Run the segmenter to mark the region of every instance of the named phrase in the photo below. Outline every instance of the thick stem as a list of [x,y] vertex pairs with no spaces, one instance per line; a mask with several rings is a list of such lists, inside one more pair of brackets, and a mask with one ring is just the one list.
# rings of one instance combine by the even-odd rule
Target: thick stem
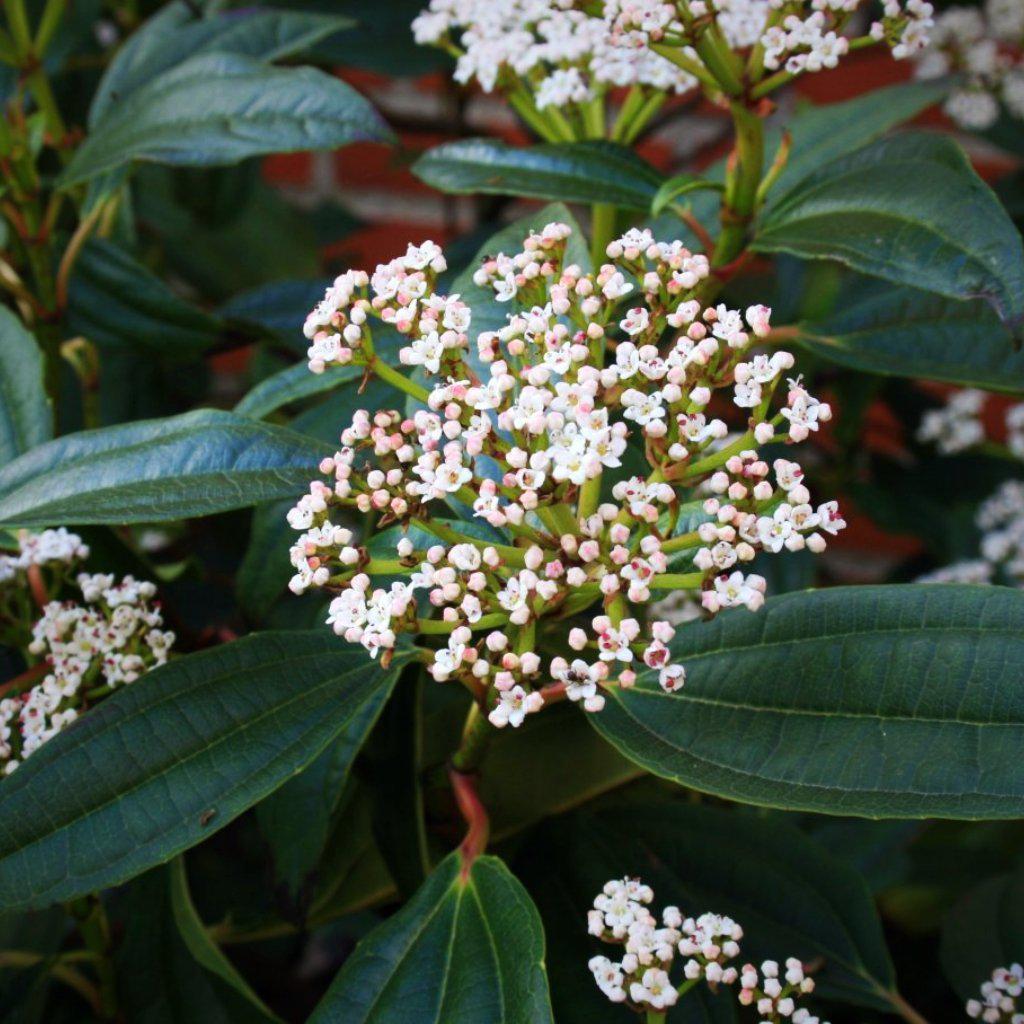
[[478,769],[484,757],[496,731],[483,713],[479,705],[475,703],[470,708],[464,727],[462,739],[459,747],[453,755],[451,761],[453,769],[460,773],[472,773]]
[[591,258],[595,271],[606,261],[606,248],[615,235],[617,210],[613,204],[598,203],[592,206],[592,223]]
[[738,101],[730,104],[736,135],[736,147],[733,154],[734,160],[722,208],[722,229],[713,257],[713,266],[720,267],[731,262],[738,257],[745,247],[748,227],[756,209],[757,196],[763,171],[764,157],[764,133],[761,118],[743,103]]

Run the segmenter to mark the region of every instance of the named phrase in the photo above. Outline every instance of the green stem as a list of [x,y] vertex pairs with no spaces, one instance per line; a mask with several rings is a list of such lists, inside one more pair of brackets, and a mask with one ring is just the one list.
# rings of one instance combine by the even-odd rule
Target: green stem
[[616,226],[617,210],[614,205],[605,203],[597,203],[592,206],[592,223],[591,258],[595,271],[607,260],[606,248],[615,235]]
[[757,195],[763,171],[764,157],[764,130],[760,117],[741,102],[734,102],[730,105],[736,134],[736,145],[733,164],[722,209],[722,229],[714,254],[713,263],[717,268],[731,262],[744,250],[749,224],[755,211]]
[[587,479],[581,488],[578,505],[578,514],[580,519],[587,518],[595,513],[599,503],[602,478],[603,474],[598,474],[597,476]]
[[529,96],[513,90],[507,94],[509,102],[527,125],[543,140],[550,143],[564,141],[545,119],[541,113],[537,110]]
[[630,126],[633,118],[644,102],[643,90],[639,85],[632,85],[611,129],[610,138],[614,141],[621,140]]
[[27,56],[31,51],[32,43],[26,8],[23,0],[3,0],[3,7],[12,39],[20,56]]
[[[464,624],[462,621],[448,622],[437,619],[418,619],[416,627],[417,632],[426,635],[446,635],[452,633],[455,629]],[[489,629],[507,623],[508,618],[507,613],[500,612],[483,616],[475,622],[470,624],[470,629],[475,630]]]
[[704,581],[704,573],[698,572],[689,574],[667,573],[655,575],[648,584],[651,589],[669,589],[673,590],[692,589],[698,589]]
[[471,706],[467,716],[460,745],[450,761],[457,772],[464,773],[476,772],[497,730],[489,722],[478,704],[474,702]]
[[100,1000],[99,1014],[102,1020],[115,1020],[118,1014],[118,1005],[115,972],[110,954],[111,945],[109,924],[102,902],[96,894],[76,900],[69,905],[70,912],[76,921],[78,929],[87,948],[95,957],[95,968],[98,976]]
[[667,96],[661,92],[656,92],[647,99],[635,116],[631,124],[624,134],[623,141],[629,144],[634,142],[664,103]]
[[418,400],[426,403],[429,397],[429,392],[424,388],[397,371],[382,361],[378,355],[374,354],[367,361],[367,368],[381,379]]

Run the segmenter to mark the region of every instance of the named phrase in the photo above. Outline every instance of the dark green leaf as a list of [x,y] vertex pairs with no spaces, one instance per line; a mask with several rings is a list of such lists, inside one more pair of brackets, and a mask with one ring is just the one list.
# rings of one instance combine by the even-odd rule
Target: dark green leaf
[[302,769],[371,704],[384,704],[403,659],[400,653],[393,669],[384,673],[361,652],[324,630],[257,634],[208,651],[181,657],[113,695],[42,748],[0,786],[0,907],[42,906],[122,882],[208,837]]
[[999,391],[1024,392],[1024,355],[1013,347],[1011,336],[988,305],[980,301],[963,302],[907,287],[898,287],[867,279],[858,279],[836,300],[836,312],[822,320],[799,325],[799,342],[826,359],[851,368],[872,373],[923,378]]
[[214,52],[239,54],[257,60],[270,62],[304,51],[317,42],[351,24],[348,18],[297,11],[281,11],[252,8],[215,13],[197,19],[188,4],[176,1],[158,12],[117,51],[97,89],[90,108],[89,123],[92,128],[130,95],[155,77],[193,56]]
[[251,289],[235,296],[220,308],[219,313],[224,317],[258,325],[276,334],[298,353],[305,354],[309,344],[303,335],[302,328],[306,315],[323,297],[325,289],[331,284],[330,280],[295,280],[281,281]]
[[585,203],[601,202],[623,207],[647,210],[663,180],[663,175],[628,148],[612,142],[584,142],[516,147],[491,139],[469,139],[442,144],[421,156],[413,166],[414,173],[428,184],[444,192],[467,194],[486,193]]
[[604,711],[587,719],[626,755],[650,771],[696,789],[757,804],[874,817],[1000,818],[1021,816],[1024,806],[1024,776],[1016,769],[1024,750],[1024,697],[1017,682],[1024,673],[1024,594],[997,587],[922,585],[839,588],[773,597],[756,615],[743,610],[679,628],[672,646],[687,671],[686,686],[674,694],[665,694],[649,672],[632,689],[612,691]]
[[297,905],[305,897],[311,873],[315,870],[326,847],[335,816],[341,804],[344,788],[354,761],[380,714],[384,704],[385,693],[382,698],[369,701],[352,715],[339,734],[318,757],[301,772],[275,791],[258,805],[256,811],[261,831],[270,846],[276,876],[283,885],[289,902]]
[[421,779],[419,768],[423,743],[423,719],[422,696],[425,673],[420,665],[409,670],[395,690],[384,711],[365,752],[367,767],[365,778],[373,798],[373,834],[403,900],[410,898],[423,883],[431,870]]
[[1024,870],[988,879],[966,893],[949,912],[943,924],[940,957],[945,974],[961,999],[978,998],[981,984],[989,979],[994,969],[1024,962]]
[[956,299],[985,298],[1005,322],[1013,324],[1024,318],[1024,251],[1019,233],[988,186],[976,175],[963,151],[949,138],[920,133],[896,135],[822,167],[765,214],[752,245],[759,252],[786,252],[809,259],[835,259],[860,272]]
[[305,491],[328,447],[295,432],[222,411],[199,410],[176,417],[132,423],[69,435],[40,446],[0,470],[0,523],[31,527],[65,522],[77,524],[151,522],[184,518],[241,508],[282,497],[297,497]]
[[948,83],[938,80],[903,83],[869,91],[846,102],[804,108],[789,123],[793,144],[787,164],[771,190],[769,203],[777,201],[789,193],[804,179],[829,162],[853,152],[874,141],[893,128],[910,120],[943,98],[949,89]]
[[[171,168],[147,165],[136,174],[133,196],[136,215],[146,232],[157,237],[168,269],[212,299],[225,299],[247,289],[280,279],[310,277],[320,272],[315,216],[290,203],[280,191],[260,179],[258,160],[224,168]],[[302,320],[292,326],[299,332]]]
[[154,869],[133,882],[122,905],[127,927],[116,954],[121,1010],[133,1024],[267,1024],[279,1019],[263,1006],[250,987],[211,940],[191,901],[183,859],[177,858],[169,864]]
[[0,466],[51,438],[53,426],[52,411],[44,389],[44,369],[42,353],[36,340],[9,309],[0,306]]
[[[655,890],[655,909],[674,904],[691,917],[707,911],[733,916],[742,926],[741,958],[752,962],[796,956],[809,963],[822,959],[825,965],[815,976],[822,994],[876,1009],[890,1009],[894,986],[893,969],[871,897],[861,877],[795,828],[777,819],[763,819],[744,811],[717,809],[666,801],[627,803],[591,813],[581,812],[544,823],[521,850],[517,862],[549,930],[552,949],[551,985],[559,1021],[585,1021],[602,999],[585,965],[591,954],[610,947],[586,937],[586,912],[608,878],[639,877]],[[597,996],[596,1000],[585,990],[589,985]]]
[[307,364],[303,362],[288,367],[266,378],[243,397],[234,410],[237,414],[260,419],[293,402],[331,390],[339,385],[360,379],[364,372],[363,368],[355,366],[331,366],[323,374],[315,374],[310,371]]
[[312,68],[274,68],[236,54],[212,53],[194,56],[148,82],[101,120],[77,151],[60,179],[65,188],[138,160],[177,165],[204,166],[236,163],[244,158],[268,153],[335,148],[359,140],[389,141],[391,132],[366,100],[338,79]]
[[542,1024],[552,1021],[544,964],[544,938],[537,912],[524,889],[498,858],[482,855],[465,873],[460,853],[449,854],[409,903],[359,943],[311,1017],[309,1024],[361,1024],[380,1021],[389,1024],[443,1024],[468,1020],[476,1024]]
[[668,206],[681,196],[697,191],[707,191],[720,192],[724,191],[724,185],[720,182],[708,180],[692,174],[680,174],[673,177],[663,183],[655,195],[651,203],[651,214],[656,217]]
[[287,523],[286,514],[294,502],[288,500],[263,504],[253,510],[249,544],[237,573],[235,592],[239,605],[250,619],[257,623],[263,621],[284,592],[294,572],[288,560],[288,551],[297,538],[297,532]]
[[223,321],[200,310],[174,293],[164,282],[120,247],[108,241],[96,239],[86,244],[76,265],[69,292],[69,321],[72,330],[96,344],[146,348],[167,358],[192,356],[228,336],[227,326]]
[[496,735],[488,753],[481,781],[481,796],[491,815],[492,833],[497,840],[519,832],[547,816],[568,810],[637,778],[642,772],[590,728],[578,708],[562,705],[535,716],[513,735],[510,729]]
[[193,903],[188,883],[184,858],[180,855],[167,865],[169,880],[171,910],[180,935],[187,949],[197,963],[219,979],[248,1005],[247,1017],[264,1021],[275,1021],[280,1020],[266,1008],[239,973],[211,938]]

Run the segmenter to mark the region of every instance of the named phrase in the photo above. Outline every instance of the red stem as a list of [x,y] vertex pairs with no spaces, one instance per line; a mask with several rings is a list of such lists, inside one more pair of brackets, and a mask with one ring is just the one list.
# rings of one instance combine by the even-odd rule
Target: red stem
[[489,834],[489,817],[477,791],[478,777],[475,773],[461,772],[453,767],[449,767],[449,779],[460,811],[467,824],[467,832],[459,848],[463,861],[461,875],[464,881],[468,878],[473,862],[486,848]]
[[45,661],[29,668],[17,676],[0,685],[0,699],[12,690],[21,690],[41,679],[49,669],[49,665]]
[[37,564],[33,564],[28,567],[27,574],[28,583],[34,600],[39,608],[43,609],[49,601],[49,596],[42,576],[41,567]]

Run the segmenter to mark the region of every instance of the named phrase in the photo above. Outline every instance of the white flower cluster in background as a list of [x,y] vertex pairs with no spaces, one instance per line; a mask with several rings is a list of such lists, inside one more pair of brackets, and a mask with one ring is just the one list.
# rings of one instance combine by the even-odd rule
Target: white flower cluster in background
[[[700,79],[685,68],[702,65],[696,42],[714,20],[727,47],[738,53],[758,47],[764,69],[784,69],[793,75],[833,68],[851,47],[846,31],[863,0],[721,0],[716,5],[703,0],[674,4],[648,0],[605,0],[594,4],[573,0],[434,0],[412,23],[417,43],[440,46],[457,56],[456,81],[476,81],[486,93],[496,89],[524,94],[540,110],[585,104],[613,86],[640,86],[667,93],[689,91]],[[926,44],[934,10],[926,0],[885,0],[882,19],[872,24],[864,43],[887,41],[898,60],[918,53]],[[678,49],[682,58],[678,64],[651,49],[660,43]],[[716,72],[711,61],[707,69],[712,78]]]
[[[845,524],[834,501],[813,505],[798,462],[761,459],[758,445],[802,442],[831,418],[831,409],[788,374],[795,362],[789,352],[757,353],[755,344],[771,330],[769,309],[705,306],[695,296],[708,271],[708,260],[677,243],[657,243],[647,231],[633,230],[608,245],[608,262],[592,273],[565,259],[571,228],[556,222],[527,237],[520,252],[487,257],[473,283],[512,309],[503,328],[472,334],[473,311],[462,297],[435,291],[444,255],[429,241],[373,272],[342,275],[306,323],[311,371],[322,372],[330,363],[364,365],[418,398],[418,409],[356,411],[335,455],[322,461],[322,473],[287,516],[300,536],[291,549],[293,592],[322,587],[335,594],[327,621],[337,634],[373,653],[392,648],[401,632],[442,638],[429,667],[435,679],[460,681],[487,704],[493,724],[517,726],[555,694],[600,711],[603,686],[633,686],[638,671],[649,670],[668,692],[684,684],[684,670],[669,654],[674,628],[664,619],[649,620],[643,606],[670,591],[688,591],[708,615],[738,605],[756,611],[764,601],[765,580],[746,568],[759,551],[820,550]],[[429,391],[381,363],[371,339],[374,320],[396,328],[407,340],[398,357],[432,381]],[[374,558],[333,515],[346,509],[378,515],[380,527],[395,523],[387,550],[378,539]],[[576,654],[542,660],[538,631],[550,626]]]
[[5,775],[14,771],[22,761],[76,719],[84,710],[116,688],[133,682],[143,674],[166,661],[175,636],[164,629],[159,607],[153,603],[155,585],[127,576],[117,583],[114,576],[81,574],[76,578],[84,603],[51,601],[33,628],[29,654],[42,669],[42,679],[23,692],[10,694],[0,699],[0,764]]
[[645,46],[646,35],[616,25],[621,9],[657,11],[659,4],[608,0],[602,5],[575,3],[558,0],[434,0],[412,23],[415,39],[419,44],[443,45],[457,54],[456,80],[463,84],[475,80],[485,92],[527,86],[538,109],[585,103],[611,86],[648,86],[659,91],[682,92],[694,87],[697,80]]
[[1019,964],[1014,963],[1009,967],[1001,967],[993,970],[991,978],[982,984],[980,992],[981,998],[968,1000],[966,1004],[966,1013],[970,1018],[982,1021],[986,1024],[1024,1024],[1024,1012],[1017,1011],[1017,1000],[1024,991],[1024,968]]
[[[980,505],[975,516],[975,523],[981,534],[978,557],[958,562],[927,574],[917,580],[923,583],[999,583],[1024,588],[1024,482],[1008,479]],[[989,396],[984,392],[973,388],[951,393],[944,405],[925,414],[917,434],[918,440],[935,444],[941,453],[950,454],[966,451],[986,441],[986,432],[981,416]],[[1024,462],[1024,403],[1009,406],[1005,413],[1006,448],[1009,455]]]
[[[709,912],[690,918],[673,905],[663,909],[660,922],[648,908],[655,894],[638,879],[626,878],[607,881],[588,914],[588,933],[605,942],[622,946],[623,952],[617,960],[598,954],[587,963],[599,988],[612,1002],[625,1004],[641,1012],[667,1010],[699,982],[730,986],[739,981],[738,1001],[743,1006],[755,1006],[762,1023],[822,1024],[805,1008],[797,1008],[798,999],[814,990],[814,981],[805,975],[800,959],[788,958],[783,969],[774,961],[765,961],[758,968],[748,963],[739,968],[733,963],[739,955],[743,929],[731,918]],[[678,983],[671,977],[677,957],[682,966]]]
[[987,0],[983,9],[968,7],[951,7],[936,18],[928,48],[919,54],[916,71],[918,78],[927,79],[956,75],[964,81],[951,92],[943,108],[955,123],[967,129],[982,130],[992,127],[999,118],[1001,105],[1015,118],[1024,119],[1024,4],[1017,0]]
[[49,529],[36,533],[22,531],[17,538],[18,553],[0,553],[0,585],[19,579],[24,580],[24,575],[32,565],[49,570],[64,571],[76,562],[88,558],[89,550],[78,535],[71,533],[63,528]]

